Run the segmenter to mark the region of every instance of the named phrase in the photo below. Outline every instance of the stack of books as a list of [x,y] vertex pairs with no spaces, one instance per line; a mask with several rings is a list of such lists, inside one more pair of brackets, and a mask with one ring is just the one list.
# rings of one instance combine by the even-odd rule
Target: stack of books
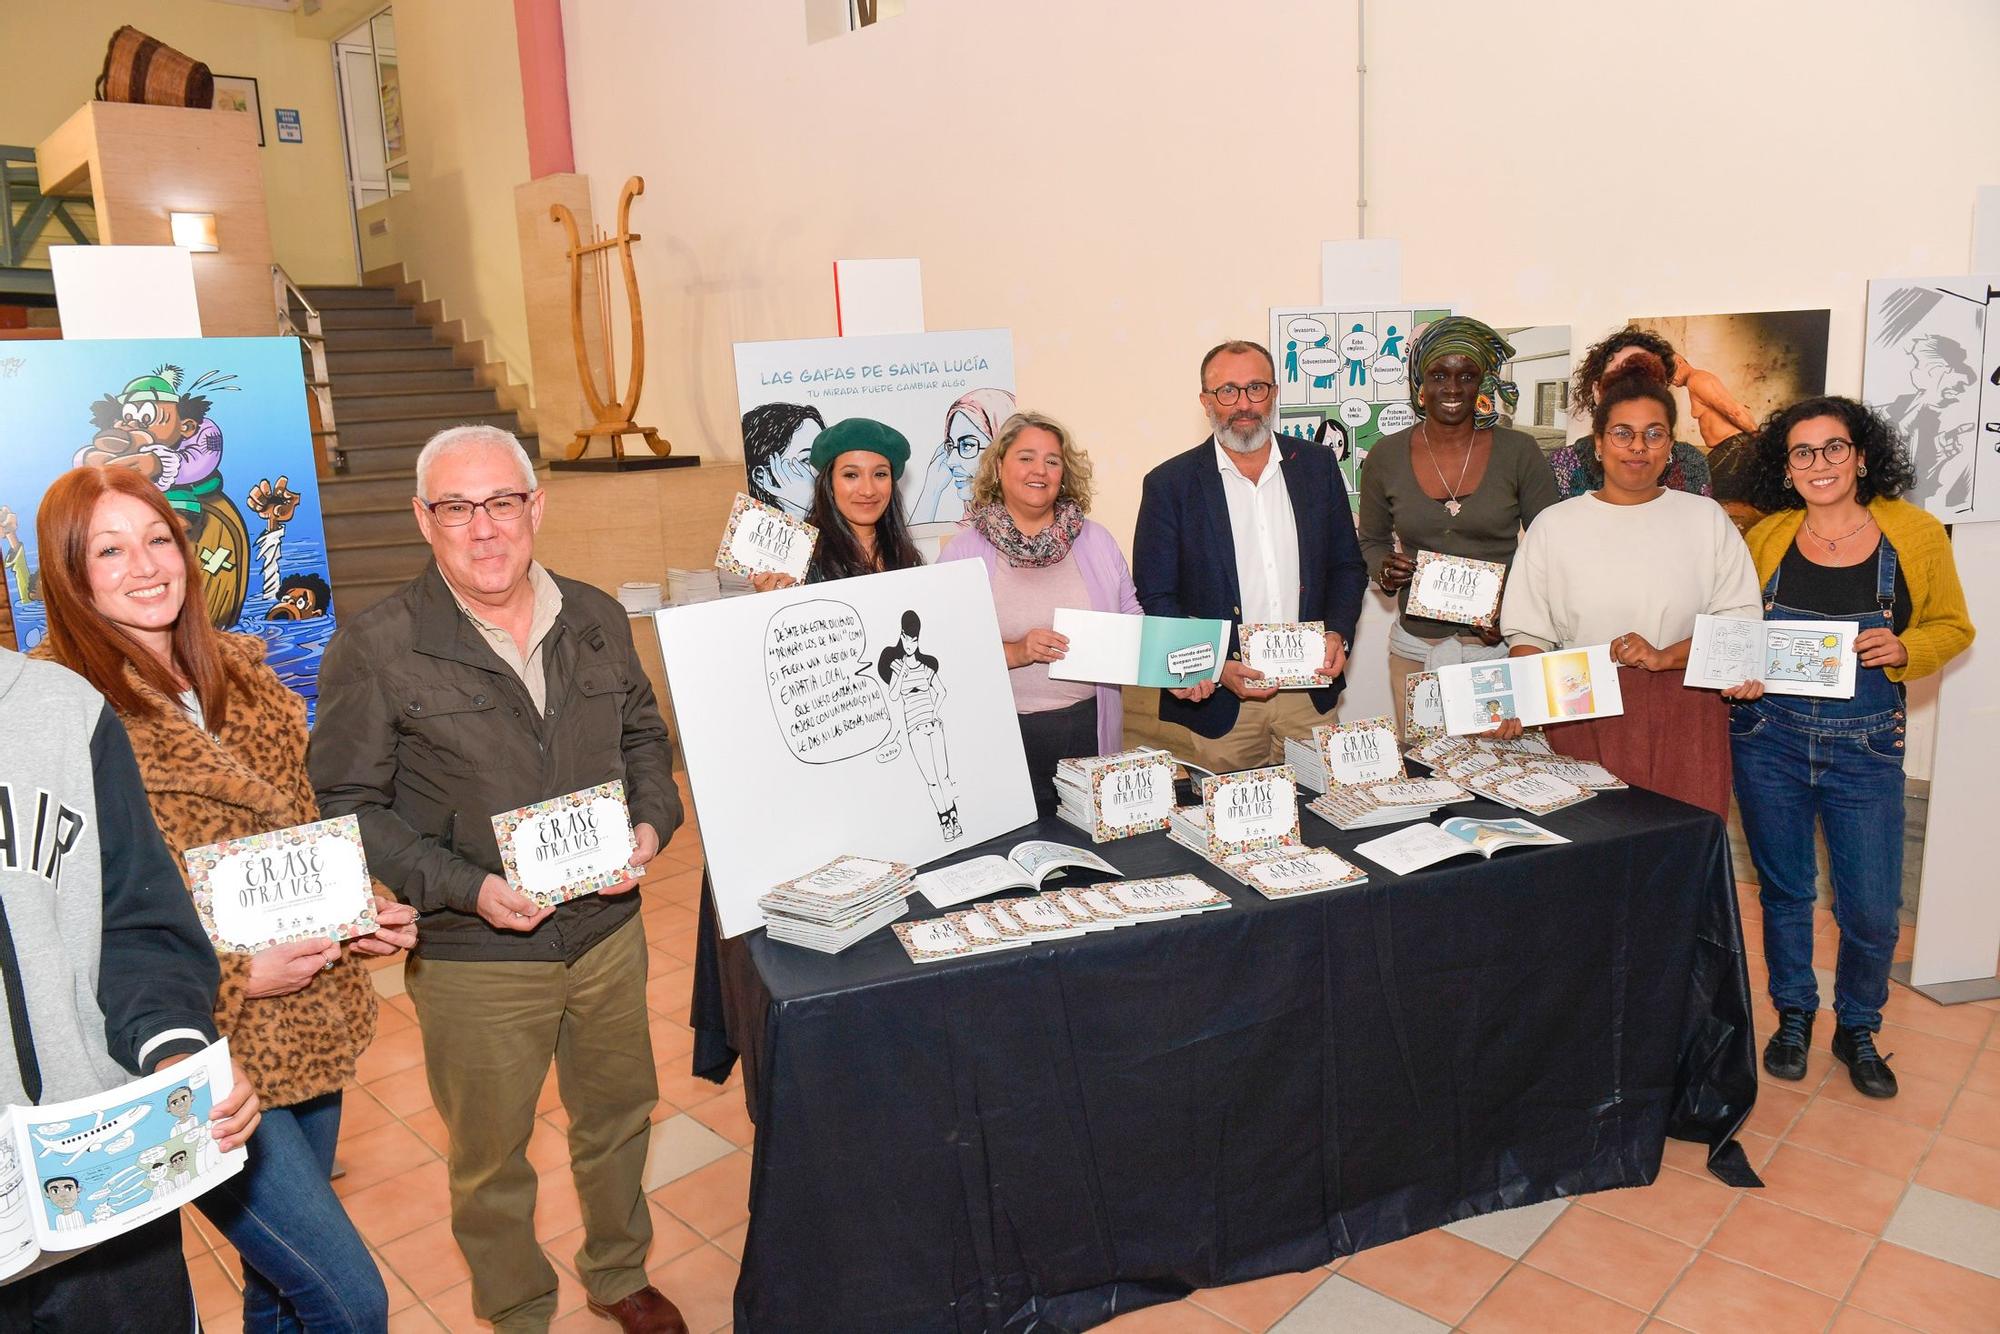
[[1590,799],[1597,791],[1623,788],[1628,785],[1600,765],[1553,755],[1540,733],[1531,733],[1515,742],[1497,742],[1482,738],[1442,738],[1412,752],[1416,758],[1432,767],[1433,771],[1490,800],[1535,814],[1545,814]]
[[1167,828],[1174,801],[1174,757],[1164,750],[1144,746],[1108,755],[1060,760],[1054,777],[1060,818],[1091,835],[1094,842],[1104,842],[1148,831]]
[[1293,737],[1285,737],[1284,763],[1292,768],[1300,786],[1322,794],[1328,788],[1328,778],[1322,750],[1317,733],[1326,730],[1324,726],[1315,729],[1315,739],[1308,741]]
[[1249,866],[1263,859],[1300,854],[1311,850],[1295,837],[1282,838],[1268,846],[1233,854],[1217,854],[1211,851],[1207,816],[1203,806],[1192,805],[1175,809],[1169,829],[1170,838],[1241,883],[1250,884],[1244,873]]
[[1296,850],[1258,855],[1232,874],[1267,899],[1282,899],[1362,884],[1367,881],[1367,873],[1327,849],[1303,847]]
[[913,962],[929,963],[1029,945],[1041,940],[1063,939],[1134,924],[1232,907],[1229,897],[1190,874],[1152,879],[1116,881],[1080,889],[1043,892],[1039,895],[1001,900],[915,922],[896,922],[892,930]]
[[1422,779],[1400,778],[1367,784],[1336,787],[1309,802],[1306,809],[1344,831],[1368,828],[1426,818],[1445,805],[1470,800],[1472,794],[1455,782],[1437,778]]
[[628,613],[640,614],[657,610],[661,604],[662,585],[658,582],[628,581],[620,584],[617,593],[618,600]]
[[713,601],[721,598],[745,595],[754,592],[749,577],[737,572],[712,568],[697,570],[670,568],[667,572],[667,597],[670,605],[681,606]]
[[1454,782],[1439,778],[1412,780],[1408,775],[1391,718],[1381,717],[1315,728],[1312,744],[1288,742],[1288,750],[1294,746],[1311,754],[1314,780],[1321,793],[1306,808],[1343,831],[1374,827],[1428,817],[1443,805],[1470,799],[1470,794]]
[[843,855],[799,877],[779,883],[759,898],[769,938],[830,954],[840,952],[905,914],[914,879],[912,867],[901,863]]

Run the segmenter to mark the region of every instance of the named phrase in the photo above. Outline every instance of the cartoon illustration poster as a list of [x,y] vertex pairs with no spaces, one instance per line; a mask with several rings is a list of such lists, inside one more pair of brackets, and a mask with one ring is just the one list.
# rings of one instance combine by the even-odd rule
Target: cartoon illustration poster
[[[775,885],[844,854],[920,865],[1032,822],[1036,816],[989,584],[983,564],[966,560],[663,610],[656,613],[666,671],[723,936],[735,936],[763,924],[757,899]],[[742,801],[748,791],[782,792],[777,803]]]
[[912,453],[898,487],[904,515],[925,554],[933,556],[962,520],[979,460],[1001,425],[1015,410],[1012,338],[1009,330],[978,330],[735,344],[735,358],[748,489],[752,497],[802,519],[810,509],[815,475],[809,460],[812,443],[826,426],[851,417],[873,418],[894,427],[908,439]]
[[1863,401],[1885,412],[1911,452],[1917,480],[1907,498],[1947,523],[2000,520],[2000,329],[1991,315],[2000,299],[2000,273],[1974,276],[1872,280],[1869,286],[1863,377]]
[[19,647],[25,652],[44,638],[47,619],[38,593],[43,554],[34,520],[45,489],[59,474],[77,465],[130,468],[154,483],[187,526],[200,568],[189,589],[200,589],[214,625],[264,637],[269,663],[285,683],[313,703],[319,659],[335,628],[300,346],[295,338],[45,341],[11,342],[0,355],[0,399],[11,437],[0,453],[0,554]]
[[1410,342],[1429,324],[1452,313],[1450,306],[1432,304],[1390,309],[1340,309],[1326,306],[1271,309],[1271,349],[1278,379],[1278,415],[1274,430],[1335,449],[1349,493],[1358,496],[1360,467],[1377,438],[1411,426],[1417,418],[1409,403],[1408,361]]
[[101,1243],[171,1211],[243,1169],[246,1149],[221,1150],[208,1126],[216,1098],[230,1089],[232,1075],[226,1039],[170,1067],[95,1096],[32,1107],[9,1107],[0,1128],[0,1279],[32,1265],[46,1252],[66,1252]]

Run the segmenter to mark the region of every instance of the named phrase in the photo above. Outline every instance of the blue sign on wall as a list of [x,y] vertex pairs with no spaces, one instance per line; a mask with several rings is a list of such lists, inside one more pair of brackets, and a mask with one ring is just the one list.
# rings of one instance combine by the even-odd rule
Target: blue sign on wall
[[281,142],[302,143],[302,128],[299,111],[295,109],[273,108],[278,140]]

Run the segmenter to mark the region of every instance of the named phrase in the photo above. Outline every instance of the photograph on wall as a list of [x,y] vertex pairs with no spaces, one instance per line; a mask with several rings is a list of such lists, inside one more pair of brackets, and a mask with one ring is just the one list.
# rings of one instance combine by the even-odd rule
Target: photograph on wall
[[1698,447],[1706,456],[1715,498],[1743,532],[1764,516],[1749,501],[1755,433],[1764,417],[1797,399],[1825,393],[1830,310],[1818,309],[1636,318],[1629,325],[1662,337],[1674,348],[1678,364],[1673,379],[1681,411],[1678,438]]
[[1277,432],[1334,449],[1350,495],[1358,495],[1360,468],[1376,439],[1414,424],[1415,415],[1409,404],[1408,360],[1410,343],[1429,323],[1452,313],[1451,307],[1433,304],[1397,308],[1275,307],[1271,309],[1270,344],[1278,382]]
[[320,657],[335,626],[300,346],[296,339],[274,338],[22,341],[0,353],[0,399],[9,414],[12,439],[0,456],[0,553],[19,647],[26,652],[46,636],[35,517],[47,485],[73,466],[129,468],[153,483],[185,525],[198,561],[188,596],[202,596],[213,625],[265,638],[268,662],[284,683],[313,703]]
[[[919,865],[1032,822],[1035,813],[988,577],[981,562],[965,560],[662,610],[656,614],[666,676],[723,935],[733,936],[763,924],[757,899],[777,884],[844,854]],[[754,792],[784,794],[781,802],[743,800]]]
[[734,350],[748,492],[755,499],[802,519],[810,509],[815,476],[810,460],[811,445],[823,428],[850,417],[872,418],[894,427],[908,439],[912,452],[898,487],[904,515],[927,558],[935,555],[963,517],[981,455],[1015,406],[1012,337],[1007,329],[738,343]]
[[1907,498],[1947,523],[2000,520],[2000,332],[1989,317],[2000,300],[2000,273],[1959,277],[1879,279],[1869,282],[1862,399],[1887,415],[1912,455],[1917,481]]
[[1476,406],[1481,413],[1498,408],[1501,424],[1532,435],[1545,453],[1568,443],[1571,360],[1571,331],[1569,326],[1540,325],[1499,327],[1495,330],[1514,348],[1514,356],[1495,371],[1498,381],[1515,384],[1519,396],[1513,405],[1480,403]]

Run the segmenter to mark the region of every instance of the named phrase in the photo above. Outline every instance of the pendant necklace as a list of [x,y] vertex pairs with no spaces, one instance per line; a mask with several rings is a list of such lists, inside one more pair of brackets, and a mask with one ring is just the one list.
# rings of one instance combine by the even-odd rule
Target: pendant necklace
[[[1448,491],[1448,499],[1441,502],[1449,515],[1455,517],[1460,514],[1463,507],[1457,490],[1445,477],[1437,461],[1434,446],[1428,437],[1427,426],[1420,426],[1429,455],[1440,484]],[[1470,459],[1477,433],[1468,445],[1458,484],[1462,487],[1469,470]]]
[[1866,516],[1862,523],[1848,533],[1832,539],[1826,538],[1813,529],[1809,519],[1805,521],[1805,528],[1813,538],[1824,546],[1829,556],[1836,553],[1837,545],[1863,531],[1874,522],[1873,515]]

